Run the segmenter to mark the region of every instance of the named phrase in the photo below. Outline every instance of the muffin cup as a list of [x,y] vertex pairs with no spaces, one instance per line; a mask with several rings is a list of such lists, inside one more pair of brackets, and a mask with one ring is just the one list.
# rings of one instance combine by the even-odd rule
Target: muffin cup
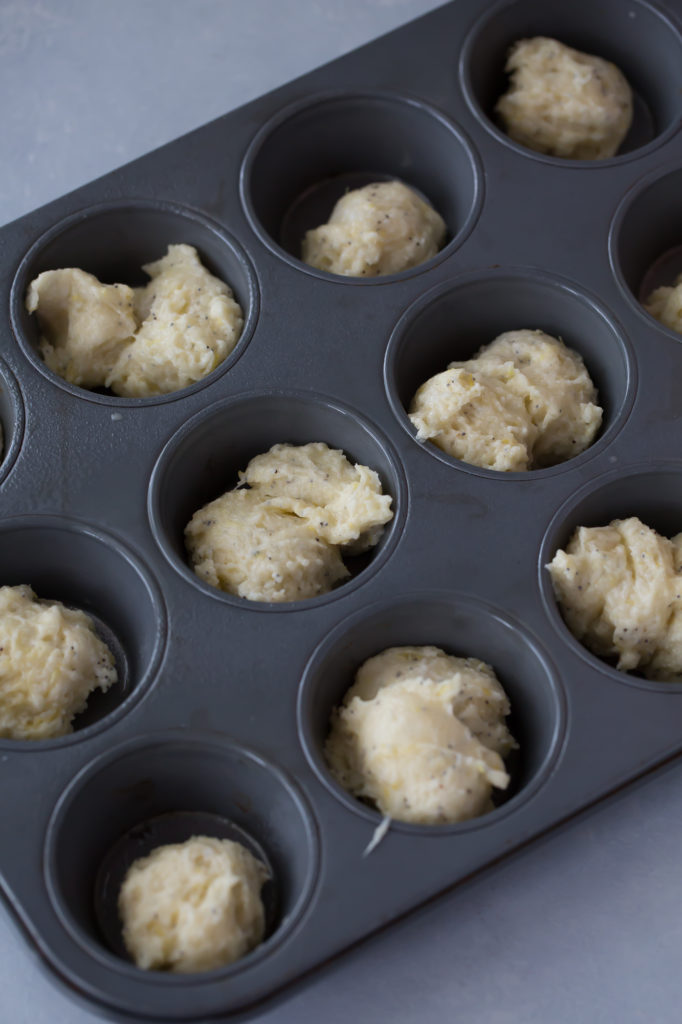
[[[11,321],[16,338],[24,354],[49,380],[73,394],[90,401],[126,405],[156,404],[192,394],[219,378],[235,364],[250,340],[258,315],[259,300],[255,273],[242,247],[224,228],[197,211],[174,204],[155,200],[132,199],[98,204],[79,211],[54,225],[33,244],[22,260],[13,282],[10,300]],[[188,244],[195,247],[203,264],[209,272],[229,285],[243,312],[244,326],[234,349],[217,368],[200,381],[178,391],[146,398],[122,398],[104,389],[91,390],[74,386],[47,368],[39,352],[40,332],[36,316],[28,313],[25,303],[28,286],[43,271],[75,267],[94,275],[104,284],[122,283],[132,286],[146,285],[149,279],[142,269],[143,265],[161,258],[170,244]]]
[[562,164],[567,160],[536,152],[511,140],[499,125],[494,110],[495,103],[508,88],[505,66],[509,49],[518,40],[540,36],[553,38],[581,52],[600,57],[614,63],[625,76],[633,92],[633,120],[629,131],[615,156],[609,160],[569,160],[571,166],[588,167],[639,156],[667,140],[679,127],[679,96],[682,89],[682,40],[677,27],[663,10],[643,0],[632,0],[627,4],[614,0],[606,0],[597,6],[586,0],[575,0],[569,5],[538,4],[535,0],[504,0],[479,18],[466,40],[460,58],[460,81],[468,103],[480,124],[506,145],[531,158]]
[[384,375],[388,398],[399,423],[416,441],[416,429],[407,415],[416,390],[431,377],[447,369],[450,362],[468,360],[505,330],[539,329],[561,340],[581,355],[598,392],[598,400],[605,413],[597,439],[580,455],[552,467],[524,472],[500,472],[470,465],[447,454],[430,441],[422,444],[423,450],[454,468],[499,479],[521,480],[558,474],[580,465],[601,452],[619,432],[631,411],[636,387],[636,368],[633,350],[620,324],[599,300],[572,282],[529,267],[508,268],[474,272],[433,288],[406,310],[392,332],[385,356]]
[[519,747],[506,759],[512,782],[495,810],[472,820],[455,824],[427,826],[391,820],[391,828],[410,834],[466,832],[493,825],[536,793],[555,766],[566,728],[564,693],[555,669],[540,643],[522,625],[498,609],[464,593],[414,592],[363,609],[339,624],[314,651],[306,667],[299,691],[297,709],[299,734],[308,762],[324,786],[348,809],[379,825],[382,815],[352,796],[333,777],[324,758],[324,744],[329,731],[331,713],[354,682],[355,674],[364,661],[390,647],[434,645],[457,657],[474,657],[491,664],[509,698],[512,712],[506,722]]
[[682,340],[682,335],[659,322],[646,311],[643,304],[654,289],[664,285],[671,286],[682,271],[682,169],[663,172],[657,171],[649,175],[623,198],[613,219],[609,239],[611,265],[617,281],[627,301],[639,316],[643,316],[649,325],[658,329],[676,341]]
[[[94,974],[103,985],[100,996],[119,1011],[180,1020],[244,1000],[254,982],[243,976],[260,969],[266,961],[299,927],[315,891],[318,869],[317,826],[298,787],[270,761],[223,736],[182,731],[143,736],[116,747],[85,767],[69,785],[54,810],[48,827],[44,855],[45,880],[52,905],[65,932],[87,956],[85,963],[77,956],[85,985]],[[271,869],[272,877],[263,890],[269,928],[262,943],[240,960],[216,970],[186,975],[138,969],[124,953],[117,907],[119,884],[129,864],[155,846],[186,839],[198,833],[241,841]],[[63,953],[68,961],[74,961],[68,942]]]
[[[406,514],[406,487],[403,472],[391,445],[368,420],[331,399],[295,392],[264,391],[258,394],[239,396],[214,405],[189,421],[167,443],[154,469],[150,486],[148,506],[154,535],[168,561],[190,583],[208,595],[229,604],[258,610],[279,611],[315,607],[346,594],[379,570],[397,544]],[[270,603],[239,598],[202,581],[189,566],[182,532],[196,511],[238,484],[238,472],[245,469],[250,459],[279,443],[303,444],[319,441],[343,451],[351,462],[367,465],[379,474],[383,492],[391,495],[393,515],[376,546],[364,555],[344,559],[354,577],[327,594],[297,602]]]
[[119,680],[104,693],[96,689],[90,696],[86,709],[73,720],[73,733],[56,739],[28,741],[0,739],[0,749],[21,750],[26,753],[65,746],[93,736],[128,713],[153,684],[166,642],[166,612],[158,587],[146,566],[114,537],[77,520],[45,515],[0,519],[0,586],[30,585],[40,600],[54,600],[87,613],[93,621],[97,633],[114,654]]
[[545,610],[554,628],[564,643],[611,680],[659,693],[682,694],[682,683],[650,681],[628,672],[622,671],[591,652],[572,634],[562,617],[556,600],[547,566],[558,550],[563,549],[579,526],[592,527],[607,526],[613,520],[635,516],[664,537],[672,537],[682,530],[682,463],[654,463],[630,466],[626,469],[603,475],[598,482],[590,482],[564,503],[555,515],[545,533],[541,548],[538,568],[540,589]]

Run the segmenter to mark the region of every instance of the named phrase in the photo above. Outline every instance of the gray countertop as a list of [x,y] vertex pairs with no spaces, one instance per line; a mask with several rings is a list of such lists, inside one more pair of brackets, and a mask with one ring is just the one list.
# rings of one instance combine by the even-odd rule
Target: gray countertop
[[[678,954],[682,944],[682,886],[678,878],[682,832],[682,766],[675,764],[347,954],[291,992],[286,1001],[254,1018],[261,1024],[323,1021],[327,1024],[389,1019],[395,1024],[478,1020],[486,1024],[679,1023],[682,988]],[[2,167],[0,171],[0,223],[4,223],[302,73],[439,5],[430,0],[121,0],[0,0],[0,52]],[[0,1023],[14,1024],[91,1024],[100,1019],[51,984],[5,910],[0,906]]]

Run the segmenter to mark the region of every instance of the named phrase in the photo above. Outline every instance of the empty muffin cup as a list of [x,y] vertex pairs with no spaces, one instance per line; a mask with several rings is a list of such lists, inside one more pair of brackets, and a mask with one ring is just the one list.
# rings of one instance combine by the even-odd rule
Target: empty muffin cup
[[551,467],[524,472],[501,472],[474,466],[448,455],[434,444],[425,441],[423,450],[454,467],[500,479],[522,479],[561,472],[601,452],[623,425],[631,409],[635,393],[636,371],[632,348],[617,320],[597,299],[572,282],[532,268],[509,268],[465,274],[424,294],[407,309],[394,328],[385,354],[384,373],[389,400],[397,419],[413,438],[417,431],[407,415],[416,390],[431,377],[445,370],[451,361],[465,361],[503,332],[522,329],[541,330],[559,339],[581,356],[596,388],[603,413],[602,427],[593,443],[580,455]]
[[[234,238],[218,224],[196,211],[173,204],[154,200],[122,200],[97,205],[77,212],[54,226],[35,242],[22,261],[13,282],[10,303],[13,329],[23,351],[35,366],[55,383],[81,398],[98,402],[135,404],[167,402],[199,390],[233,366],[250,339],[258,315],[258,292],[255,275],[248,257]],[[120,397],[103,388],[90,390],[73,385],[48,369],[39,352],[40,331],[37,318],[26,310],[26,297],[29,284],[43,271],[77,268],[93,275],[104,284],[125,284],[132,287],[145,285],[150,281],[141,266],[162,259],[169,245],[181,244],[193,246],[206,269],[229,286],[243,313],[244,323],[236,345],[223,361],[207,376],[180,390],[143,398]]]
[[[502,129],[493,108],[509,86],[505,68],[510,47],[519,40],[541,36],[552,38],[583,53],[600,57],[616,65],[628,82],[633,94],[633,114],[631,126],[614,159],[638,155],[644,147],[651,148],[661,143],[676,130],[679,120],[679,96],[682,89],[682,41],[676,28],[666,14],[643,0],[637,0],[624,4],[617,0],[609,0],[596,6],[585,0],[579,0],[569,5],[540,5],[534,0],[503,1],[479,18],[466,40],[461,53],[459,71],[463,91],[474,114],[484,127],[506,144],[533,158],[562,162],[566,160],[536,152],[511,140]],[[573,160],[572,166],[592,166],[591,160]]]
[[[372,183],[397,179],[413,189],[439,213],[449,230],[445,246],[435,258],[402,273],[417,274],[462,243],[473,226],[482,202],[482,176],[477,156],[461,129],[421,101],[387,93],[327,94],[286,107],[259,131],[248,150],[242,169],[240,183],[242,200],[252,226],[266,246],[298,268],[315,275],[329,275],[301,262],[301,244],[306,231],[327,222],[336,201],[348,191]],[[381,282],[387,278],[338,277],[342,281],[361,284]]]
[[119,720],[148,690],[154,679],[166,641],[166,619],[164,606],[156,583],[145,566],[115,538],[82,522],[50,515],[15,517],[0,522],[0,586],[29,585],[40,600],[61,602],[67,607],[85,612],[93,621],[96,632],[113,653],[118,680],[105,691],[95,690],[89,697],[86,709],[73,720],[73,732],[62,737],[25,742],[10,739],[0,740],[0,745],[27,752],[40,748],[64,745],[86,737]]
[[[243,395],[217,403],[189,420],[168,442],[154,468],[149,491],[148,507],[154,535],[169,562],[187,581],[212,597],[241,607],[272,611],[314,606],[348,592],[381,567],[397,543],[405,516],[405,477],[390,443],[367,419],[331,399],[295,392],[264,391],[257,394]],[[343,558],[352,576],[331,592],[301,601],[273,603],[236,597],[200,579],[190,567],[183,532],[197,510],[238,485],[239,475],[253,457],[268,451],[273,445],[283,443],[301,445],[321,441],[333,449],[341,449],[350,462],[367,466],[378,474],[384,494],[391,495],[393,518],[387,523],[377,544],[362,554]]]
[[495,811],[456,825],[416,825],[393,821],[390,827],[414,833],[477,829],[498,820],[536,792],[555,765],[565,733],[565,697],[554,667],[540,644],[525,628],[502,611],[466,594],[428,591],[408,594],[370,606],[342,621],[312,653],[300,685],[297,708],[299,736],[310,765],[322,783],[345,807],[377,824],[382,820],[380,813],[349,794],[331,774],[323,752],[333,708],[341,702],[362,662],[392,646],[434,646],[458,657],[479,659],[491,665],[509,698],[512,712],[506,722],[518,745],[505,762],[512,780]]

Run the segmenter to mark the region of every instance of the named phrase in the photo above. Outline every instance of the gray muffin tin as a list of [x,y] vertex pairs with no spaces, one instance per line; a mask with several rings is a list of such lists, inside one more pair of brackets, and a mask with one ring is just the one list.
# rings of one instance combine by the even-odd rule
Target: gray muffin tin
[[[575,528],[635,514],[668,536],[682,529],[681,337],[654,322],[639,305],[640,292],[682,270],[681,8],[633,0],[545,5],[523,0],[491,6],[479,0],[458,0],[2,228],[3,321],[1,331],[0,414],[7,440],[0,472],[0,583],[23,584],[92,613],[117,654],[122,683],[91,702],[71,737],[30,744],[0,740],[1,887],[17,921],[58,980],[104,1015],[120,1020],[172,1022],[241,1017],[347,947],[682,751],[682,684],[657,684],[623,674],[591,655],[569,634],[558,612],[544,566]],[[491,814],[461,825],[425,828],[396,823],[371,855],[362,857],[381,816],[344,793],[327,773],[321,753],[329,716],[362,660],[391,644],[428,644],[491,662],[511,697],[511,728],[520,745],[507,798]],[[320,440],[377,469],[396,514],[378,547],[334,593],[299,604],[269,605],[244,602],[201,583],[186,565],[181,530],[197,507],[235,484],[237,470],[274,443]],[[128,400],[71,387],[51,374],[38,357],[36,325],[22,306],[28,282],[43,269],[77,265],[108,281],[142,282],[141,266],[176,241],[194,244],[210,269],[230,283],[245,312],[244,334],[229,359],[203,382],[175,394],[148,400]],[[542,327],[582,353],[604,404],[604,427],[595,445],[569,463],[528,474],[498,474],[465,465],[416,440],[405,410],[419,383],[507,329]],[[192,977],[139,971],[122,955],[115,896],[126,864],[157,843],[199,832],[243,837],[272,867],[266,941],[227,969]],[[635,122],[619,156],[595,163],[563,161],[532,153],[508,140],[494,123],[492,108],[504,85],[503,64],[509,43],[528,34],[551,35],[617,62],[636,91]],[[404,274],[370,280],[332,277],[303,266],[296,257],[302,232],[322,221],[347,187],[395,176],[424,193],[448,222],[449,242],[434,260]]]

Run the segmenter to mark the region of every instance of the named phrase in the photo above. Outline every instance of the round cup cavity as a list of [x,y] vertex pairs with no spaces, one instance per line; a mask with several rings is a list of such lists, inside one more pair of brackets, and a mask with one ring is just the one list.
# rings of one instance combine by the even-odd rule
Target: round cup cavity
[[147,690],[153,679],[165,645],[166,629],[165,610],[157,586],[146,567],[112,536],[81,522],[46,515],[13,518],[0,522],[0,586],[30,585],[40,600],[60,602],[69,607],[84,611],[93,621],[97,632],[114,654],[119,681],[104,693],[96,689],[90,696],[86,709],[74,719],[72,733],[60,738],[32,741],[0,740],[0,746],[27,751],[64,745],[93,734],[118,720]]
[[[460,59],[460,79],[467,100],[478,121],[501,141],[522,153],[541,160],[565,164],[567,160],[538,153],[511,140],[500,126],[494,111],[495,103],[508,88],[509,80],[504,70],[509,49],[517,40],[545,35],[585,53],[601,57],[615,64],[625,76],[633,92],[633,119],[629,132],[613,160],[634,156],[661,143],[676,131],[680,122],[679,96],[682,90],[682,43],[678,28],[663,11],[643,0],[606,0],[598,4],[580,0],[567,4],[539,4],[534,0],[504,0],[478,19],[466,40]],[[568,160],[574,166],[588,166],[609,161]]]
[[[151,200],[125,200],[100,204],[81,210],[54,226],[35,242],[22,261],[13,282],[10,301],[12,325],[19,344],[31,362],[53,382],[76,396],[97,402],[135,404],[155,404],[193,393],[211,382],[234,365],[251,337],[258,313],[258,294],[255,274],[244,251],[234,238],[219,225],[196,211],[173,204]],[[149,279],[141,267],[164,256],[170,244],[190,244],[196,249],[203,264],[211,273],[229,285],[243,312],[244,326],[234,349],[214,371],[203,379],[178,391],[147,398],[121,398],[105,389],[89,390],[71,385],[47,368],[39,353],[39,328],[36,316],[26,312],[25,301],[28,286],[37,275],[46,270],[76,267],[94,275],[103,283],[123,283],[132,286],[145,285]]]
[[[49,895],[63,925],[87,952],[119,971],[163,983],[192,984],[258,961],[296,927],[312,895],[318,868],[318,844],[316,826],[298,788],[280,770],[259,755],[216,736],[170,733],[161,738],[149,735],[123,745],[91,764],[72,781],[54,810],[48,829],[44,863]],[[134,966],[124,947],[118,910],[118,892],[129,865],[158,846],[182,842],[198,834],[239,841],[270,868],[271,878],[262,889],[267,929],[263,943],[245,957],[228,967],[200,974],[176,975],[154,971],[144,972]]]
[[392,332],[385,358],[384,373],[389,400],[400,423],[415,440],[416,431],[407,414],[416,390],[429,378],[447,369],[450,362],[471,359],[482,346],[488,344],[505,331],[537,328],[561,340],[581,355],[597,390],[604,413],[601,430],[595,441],[581,455],[551,467],[524,472],[500,472],[474,466],[452,457],[430,442],[422,444],[425,451],[455,468],[496,478],[526,479],[561,472],[588,459],[603,450],[623,424],[633,404],[636,379],[635,359],[630,345],[619,324],[599,301],[574,283],[531,268],[514,268],[469,274],[430,290],[407,309]]
[[2,431],[2,440],[0,444],[0,482],[4,480],[16,460],[23,439],[24,427],[24,407],[20,390],[16,380],[4,361],[0,359],[0,427]]
[[529,799],[538,790],[556,762],[566,728],[564,692],[553,665],[535,638],[519,623],[500,610],[466,594],[438,592],[416,592],[366,608],[341,622],[315,650],[305,669],[298,696],[298,725],[300,738],[309,763],[324,786],[349,809],[378,824],[382,815],[351,795],[332,777],[323,754],[332,710],[339,704],[354,681],[356,672],[364,661],[390,647],[434,645],[457,657],[475,657],[492,665],[510,700],[511,713],[506,722],[520,747],[506,758],[511,783],[495,810],[478,818],[454,825],[424,826],[395,821],[390,827],[418,834],[468,830],[494,823]]
[[628,192],[619,206],[612,225],[609,241],[611,264],[619,284],[626,298],[640,315],[678,341],[681,335],[653,318],[644,308],[643,304],[655,288],[672,285],[682,270],[682,168],[649,177],[632,192]]
[[[389,443],[372,424],[353,410],[321,396],[311,397],[303,392],[266,392],[244,395],[215,404],[189,420],[167,443],[153,471],[149,495],[149,512],[155,537],[168,560],[185,579],[208,595],[231,604],[261,610],[281,611],[316,606],[346,593],[379,569],[396,545],[404,521],[406,485],[397,457]],[[184,529],[197,510],[237,485],[239,471],[245,469],[250,459],[279,443],[303,444],[320,441],[343,451],[351,462],[367,465],[379,474],[383,492],[392,495],[393,519],[387,524],[377,545],[365,554],[344,560],[353,575],[330,593],[298,602],[270,603],[246,600],[227,593],[200,580],[190,566],[184,543]]]
[[682,463],[667,462],[663,463],[632,466],[625,471],[615,471],[601,477],[598,484],[591,483],[582,488],[557,511],[544,536],[539,557],[539,583],[546,612],[560,639],[591,664],[617,681],[661,692],[682,692],[682,683],[649,681],[638,675],[616,669],[615,665],[593,654],[575,638],[565,623],[558,607],[547,567],[559,549],[564,549],[577,527],[605,527],[615,519],[624,519],[634,516],[663,536],[670,538],[682,531]]
[[[473,226],[482,202],[482,177],[477,157],[463,132],[435,110],[420,101],[390,94],[375,93],[358,95],[326,95],[292,105],[274,117],[254,138],[243,164],[240,183],[242,198],[250,223],[265,245],[290,263],[311,274],[354,284],[373,284],[421,272],[460,245]],[[415,190],[441,214],[448,228],[447,244],[435,258],[400,274],[368,279],[331,275],[301,263],[301,243],[306,231],[326,222],[337,200],[348,190],[396,178]]]

